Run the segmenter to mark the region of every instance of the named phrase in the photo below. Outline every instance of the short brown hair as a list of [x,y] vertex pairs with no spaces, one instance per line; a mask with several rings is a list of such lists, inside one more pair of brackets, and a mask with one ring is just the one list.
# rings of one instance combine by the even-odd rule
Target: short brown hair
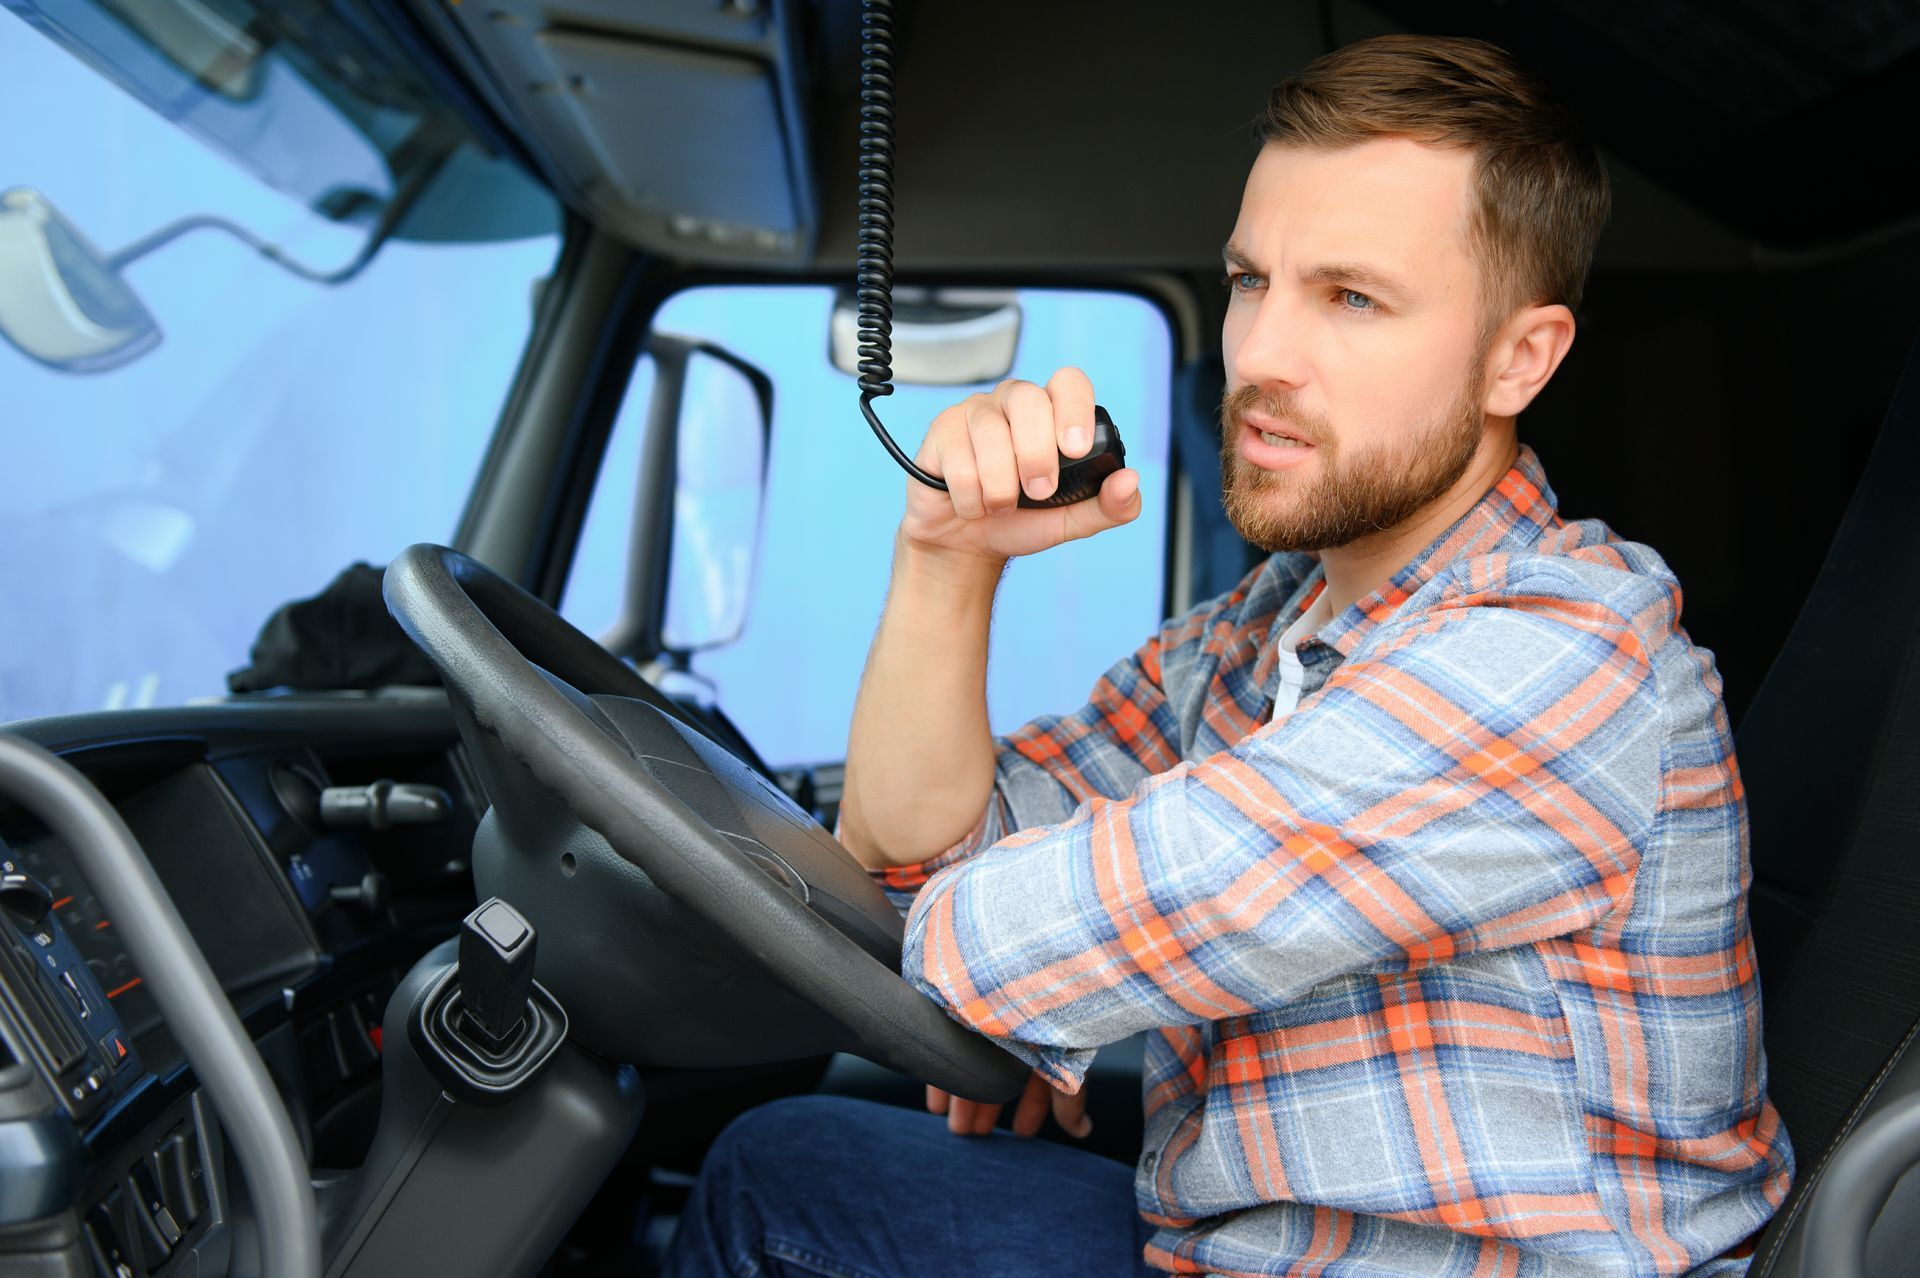
[[1322,56],[1272,90],[1258,136],[1264,142],[1338,150],[1377,137],[1402,136],[1431,145],[1465,148],[1473,153],[1476,203],[1469,226],[1470,245],[1483,267],[1482,298],[1488,332],[1517,306],[1560,303],[1578,307],[1596,245],[1611,208],[1607,175],[1597,153],[1566,108],[1539,79],[1520,68],[1505,51],[1486,42],[1461,38],[1389,35],[1358,42]]

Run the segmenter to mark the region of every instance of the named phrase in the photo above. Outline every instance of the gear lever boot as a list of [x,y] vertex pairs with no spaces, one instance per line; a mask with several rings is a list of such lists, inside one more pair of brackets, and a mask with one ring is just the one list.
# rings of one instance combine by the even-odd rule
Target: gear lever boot
[[544,1069],[567,1035],[567,1014],[554,997],[533,979],[537,936],[532,924],[505,900],[493,897],[463,919],[457,943],[459,962],[447,966],[415,995],[408,1018],[408,1036],[421,1061],[450,1097],[468,1103],[493,1106],[507,1103]]

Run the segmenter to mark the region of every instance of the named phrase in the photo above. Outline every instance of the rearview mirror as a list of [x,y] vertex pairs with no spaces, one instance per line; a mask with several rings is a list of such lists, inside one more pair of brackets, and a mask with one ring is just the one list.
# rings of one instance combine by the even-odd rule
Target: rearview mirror
[[0,193],[0,334],[29,358],[68,373],[92,373],[114,369],[144,354],[160,342],[160,328],[109,258],[103,256],[37,189],[16,187]]
[[[891,351],[893,380],[903,384],[958,385],[998,381],[1010,373],[1017,351],[1023,313],[1015,293],[1003,290],[895,288],[892,309]],[[836,301],[830,323],[830,360],[841,372],[858,376],[860,362],[857,300],[844,292]]]

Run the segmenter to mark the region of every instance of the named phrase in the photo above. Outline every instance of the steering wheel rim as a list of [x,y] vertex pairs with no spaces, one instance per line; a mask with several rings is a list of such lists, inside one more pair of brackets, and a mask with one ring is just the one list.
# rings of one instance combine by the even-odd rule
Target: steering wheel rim
[[634,698],[685,724],[691,721],[666,697],[539,600],[468,557],[445,547],[419,543],[400,553],[387,568],[383,594],[394,617],[440,672],[460,711],[616,854],[761,965],[768,976],[839,1023],[852,1037],[852,1050],[956,1094],[989,1101],[1007,1101],[1020,1090],[1029,1071],[1024,1063],[950,1017],[794,893],[787,891],[661,781],[584,704],[555,684]]

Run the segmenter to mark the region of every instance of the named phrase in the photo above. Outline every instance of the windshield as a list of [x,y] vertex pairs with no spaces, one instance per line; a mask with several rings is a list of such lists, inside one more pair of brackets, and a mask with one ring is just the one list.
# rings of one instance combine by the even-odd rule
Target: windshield
[[6,0],[0,23],[0,118],[10,122],[0,154],[0,590],[0,719],[217,697],[275,606],[316,592],[353,560],[383,563],[409,542],[450,538],[530,328],[534,288],[558,252],[559,209],[546,190],[476,143],[378,38],[379,26],[349,4],[284,7],[270,20],[237,0]]

